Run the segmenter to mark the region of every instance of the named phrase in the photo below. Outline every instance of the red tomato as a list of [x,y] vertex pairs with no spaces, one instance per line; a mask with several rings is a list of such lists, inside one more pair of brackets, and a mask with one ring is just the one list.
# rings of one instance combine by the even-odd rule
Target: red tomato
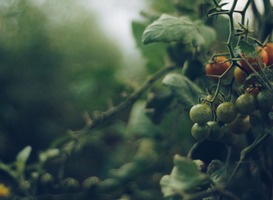
[[[223,62],[227,60],[227,58],[223,56],[219,56],[211,63],[207,63],[205,67],[205,71],[206,75],[215,75],[219,76],[223,74],[230,66],[231,65],[230,62]],[[217,78],[216,77],[208,76],[211,78],[215,80],[217,80]],[[229,77],[227,76],[223,77],[225,78]]]

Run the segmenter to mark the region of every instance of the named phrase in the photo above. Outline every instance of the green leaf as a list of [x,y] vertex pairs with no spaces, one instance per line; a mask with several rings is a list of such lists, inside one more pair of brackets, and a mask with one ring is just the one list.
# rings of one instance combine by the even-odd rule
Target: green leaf
[[197,165],[196,165],[194,161],[178,155],[175,155],[174,160],[174,165],[173,170],[172,170],[170,175],[164,175],[160,181],[161,189],[164,196],[164,197],[168,197],[173,196],[178,194],[182,196],[185,194],[189,193],[193,193],[197,188],[197,187],[208,183],[209,181],[209,176],[206,174],[200,172]]
[[144,101],[137,101],[134,105],[131,111],[129,118],[128,126],[128,130],[133,134],[144,137],[152,137],[157,134],[162,132],[161,131],[155,124],[153,124],[149,117],[145,114],[145,110],[146,102]]
[[240,41],[239,44],[239,45],[241,52],[243,52],[247,55],[251,54],[251,53],[255,52],[255,48],[254,45],[247,43],[249,42],[244,41]]
[[178,74],[174,73],[170,73],[165,76],[162,82],[163,82],[163,84],[171,88],[174,93],[180,102],[184,105],[186,109],[189,109],[195,104],[194,101],[197,101],[199,97],[205,94],[205,93],[200,87],[190,80],[185,76]]
[[25,168],[25,165],[30,155],[32,149],[31,146],[28,146],[26,147],[18,153],[17,157],[16,158],[16,163],[17,169],[19,174],[23,172]]
[[194,22],[194,24],[197,28],[198,26],[199,35],[200,33],[203,38],[204,42],[202,46],[203,49],[209,49],[215,41],[216,39],[216,31],[212,28],[208,26],[205,25],[202,21],[198,20]]
[[227,171],[226,166],[227,168],[227,166],[223,164],[220,160],[212,160],[208,166],[207,169],[207,173],[210,177],[211,181],[216,185],[220,187],[224,187],[225,185],[228,181],[228,176],[229,178]]
[[142,42],[142,35],[144,30],[147,25],[143,22],[133,21],[132,24],[132,29],[136,44],[138,48],[141,52],[142,56],[146,59],[147,63],[146,65],[149,71],[152,72],[156,71],[158,69],[163,66],[165,61],[164,60],[166,53],[167,45],[165,44],[159,43],[155,43],[151,45],[144,45]]
[[207,46],[206,39],[203,35],[206,34],[202,31],[208,31],[212,33],[213,29],[209,28],[204,25],[200,26],[201,22],[194,23],[192,20],[185,16],[177,17],[171,16],[166,14],[162,14],[160,18],[149,25],[145,30],[143,34],[143,44],[147,44],[155,42],[180,42],[186,44],[190,44],[196,47],[202,47]]

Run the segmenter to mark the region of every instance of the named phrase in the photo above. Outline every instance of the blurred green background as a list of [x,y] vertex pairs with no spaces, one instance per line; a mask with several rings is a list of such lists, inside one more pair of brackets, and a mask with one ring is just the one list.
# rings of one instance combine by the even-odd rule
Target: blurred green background
[[111,105],[111,100],[120,96],[124,88],[125,78],[121,76],[124,66],[122,50],[117,41],[113,40],[101,27],[99,16],[88,6],[84,4],[89,2],[65,0],[49,1],[14,0],[10,1],[0,0],[0,7],[0,127],[0,159],[6,161],[13,160],[16,153],[26,145],[30,145],[36,150],[47,148],[50,142],[55,138],[63,134],[69,129],[77,130],[83,127],[84,123],[82,115],[84,111],[105,110]]
[[[31,164],[36,162],[41,151],[51,148],[52,143],[57,142],[67,136],[68,130],[79,130],[85,126],[86,113],[93,114],[97,111],[104,111],[121,102],[142,84],[146,77],[171,62],[167,55],[167,51],[178,53],[172,57],[179,64],[183,63],[189,54],[181,55],[179,49],[171,49],[165,44],[152,44],[147,46],[143,45],[141,39],[143,31],[148,24],[159,16],[161,12],[176,13],[173,2],[164,0],[144,1],[132,1],[120,0],[115,2],[83,0],[76,1],[68,0],[47,1],[43,0],[0,0],[0,162],[5,163],[10,163],[15,160],[17,154],[25,147],[31,145],[32,149],[27,168],[28,173],[32,172]],[[59,183],[63,178],[72,177],[81,182],[91,176],[96,176],[107,182],[114,177],[121,180],[117,185],[120,190],[116,197],[129,189],[134,191],[139,189],[132,185],[120,186],[129,182],[139,182],[137,187],[154,190],[146,197],[135,199],[158,199],[162,197],[159,186],[160,177],[172,169],[172,156],[177,153],[185,153],[194,141],[188,134],[192,124],[183,108],[175,107],[175,111],[168,113],[163,117],[165,102],[170,103],[169,94],[162,85],[160,80],[153,88],[143,95],[138,102],[111,120],[113,121],[81,138],[72,155],[68,156],[68,160],[50,160],[42,173],[49,172],[55,177],[62,173],[62,177],[53,183]],[[155,121],[163,123],[155,124],[144,114],[149,96],[158,95],[162,111]],[[11,180],[3,170],[0,173],[0,181],[5,183]],[[45,193],[39,188],[33,194]],[[17,183],[13,184],[7,183],[13,188],[18,187]],[[28,175],[30,181],[34,178]],[[152,7],[154,11],[147,11]],[[146,183],[147,178],[152,181]],[[140,13],[143,8],[146,12]]]

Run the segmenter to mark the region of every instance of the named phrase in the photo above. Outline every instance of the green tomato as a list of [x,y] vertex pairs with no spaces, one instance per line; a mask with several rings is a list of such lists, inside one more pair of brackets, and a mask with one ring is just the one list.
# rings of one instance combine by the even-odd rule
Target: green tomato
[[191,132],[192,136],[197,140],[202,140],[206,138],[210,133],[210,128],[208,124],[201,124],[195,123],[192,127]]
[[230,102],[224,102],[222,103],[217,107],[216,112],[217,120],[223,123],[229,123],[233,121],[236,117],[237,113],[237,111],[234,104]]
[[79,191],[80,187],[79,181],[73,178],[69,177],[65,179],[64,179],[62,183],[62,186],[65,191],[70,192],[74,192]]
[[210,132],[207,138],[211,140],[219,140],[223,137],[224,133],[224,132],[221,125],[220,126],[219,122],[215,121],[210,121],[206,124],[208,124],[210,128]]
[[235,106],[238,112],[244,115],[248,115],[253,113],[256,109],[257,107],[257,103],[256,98],[252,95],[248,93],[247,93],[240,95],[236,100],[235,102]]
[[270,91],[266,90],[262,90],[257,96],[258,108],[264,111],[268,111],[268,112],[270,111],[273,104],[273,93]]
[[208,105],[204,103],[200,103],[202,104],[197,104],[193,106],[190,110],[189,115],[190,115],[190,119],[195,123],[201,124],[205,124],[206,123],[212,119],[212,110],[209,105]]

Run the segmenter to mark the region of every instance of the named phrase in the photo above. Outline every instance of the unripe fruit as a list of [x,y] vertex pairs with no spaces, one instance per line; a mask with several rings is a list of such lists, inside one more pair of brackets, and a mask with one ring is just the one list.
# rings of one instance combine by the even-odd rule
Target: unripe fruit
[[83,188],[88,190],[89,189],[90,189],[97,186],[100,182],[100,179],[98,177],[94,176],[90,177],[89,177],[85,179],[82,183]]
[[44,185],[48,185],[53,184],[54,180],[54,178],[50,173],[47,173],[43,174],[40,178],[40,182]]
[[218,140],[222,138],[224,134],[224,130],[223,132],[221,125],[216,121],[210,121],[206,124],[208,124],[210,128],[210,132],[207,138],[211,140]]
[[238,67],[236,67],[234,71],[234,78],[236,81],[237,82],[240,84],[244,84],[244,83],[248,85],[250,85],[256,83],[257,81],[255,77],[252,77],[247,79],[248,76],[246,72],[245,72],[241,69]]
[[70,192],[75,192],[79,191],[80,187],[80,186],[79,182],[76,179],[69,177],[65,179],[64,179],[62,183],[62,185],[65,190],[65,191]]
[[195,123],[201,124],[205,124],[206,123],[212,119],[212,111],[209,105],[208,105],[204,103],[200,103],[202,104],[197,104],[193,106],[190,110],[189,115],[190,115],[190,119]]
[[258,108],[264,111],[268,111],[268,112],[270,111],[273,104],[273,93],[271,91],[267,90],[262,90],[257,96]]
[[224,102],[222,103],[217,107],[216,112],[217,120],[223,123],[228,123],[232,122],[235,118],[237,114],[237,112],[234,104],[230,102]]
[[206,138],[206,136],[207,138],[210,132],[210,128],[208,124],[199,124],[195,123],[192,127],[191,132],[192,136],[197,140],[202,140]]
[[256,110],[257,106],[256,98],[252,95],[248,93],[246,93],[241,95],[236,99],[235,104],[235,106],[238,112],[242,114],[247,115],[251,114]]
[[240,84],[244,84],[245,80],[246,80],[247,74],[242,70],[238,67],[237,66],[234,70],[234,79]]

